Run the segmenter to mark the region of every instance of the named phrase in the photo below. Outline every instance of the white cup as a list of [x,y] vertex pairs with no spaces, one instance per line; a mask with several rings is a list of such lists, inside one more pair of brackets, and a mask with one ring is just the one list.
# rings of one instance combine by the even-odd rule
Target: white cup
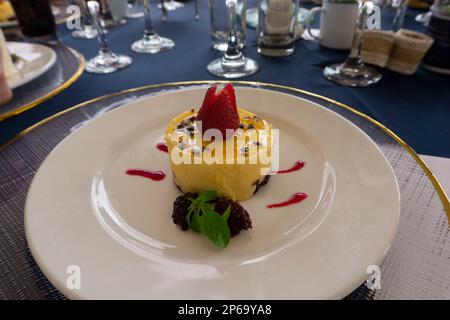
[[[324,0],[322,6],[323,7],[316,7],[309,11],[309,16],[307,20],[307,31],[311,37],[318,41],[323,47],[334,49],[349,49],[352,47],[352,43],[359,12],[359,6],[357,1],[346,1]],[[320,32],[319,36],[313,35],[311,31],[311,27],[312,15],[319,12],[321,13],[320,24]]]

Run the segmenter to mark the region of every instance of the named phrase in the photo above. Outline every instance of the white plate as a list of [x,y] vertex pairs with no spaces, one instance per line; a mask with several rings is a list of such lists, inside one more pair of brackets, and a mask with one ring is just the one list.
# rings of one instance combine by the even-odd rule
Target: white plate
[[[258,114],[280,129],[281,167],[290,167],[297,159],[305,160],[307,165],[299,172],[273,176],[269,183],[251,199],[242,203],[251,215],[254,228],[235,237],[226,249],[218,249],[200,235],[182,231],[171,222],[172,204],[179,192],[172,182],[167,155],[154,147],[160,141],[168,120],[179,112],[200,105],[205,91],[205,87],[176,91],[145,98],[114,110],[87,124],[67,138],[52,151],[34,177],[26,202],[25,226],[28,243],[37,262],[50,281],[69,298],[174,298],[264,299],[341,298],[367,280],[367,267],[381,263],[398,229],[400,205],[399,192],[393,170],[375,143],[362,131],[344,118],[311,102],[289,95],[261,89],[237,88],[238,105]],[[157,182],[124,174],[128,168],[142,168],[162,170],[169,174],[165,180]],[[307,192],[309,197],[299,204],[278,209],[266,209],[265,205],[287,199],[292,193]],[[65,285],[69,275],[65,272],[73,264],[81,269],[81,290],[71,290]]]
[[20,58],[19,62],[15,64],[19,72],[12,77],[8,78],[7,81],[11,89],[14,89],[32,81],[46,72],[54,65],[57,59],[56,53],[50,48],[43,45],[20,42],[7,42],[7,47],[11,55],[14,54]]

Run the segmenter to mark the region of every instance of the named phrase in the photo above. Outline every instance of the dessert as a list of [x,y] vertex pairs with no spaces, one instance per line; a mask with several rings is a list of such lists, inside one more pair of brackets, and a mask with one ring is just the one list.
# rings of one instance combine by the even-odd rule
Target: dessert
[[9,1],[6,1],[0,0],[0,22],[4,22],[14,20],[15,18],[15,14],[11,4]]
[[170,157],[171,167],[175,184],[184,192],[198,193],[205,190],[216,190],[220,196],[238,201],[246,200],[253,196],[256,190],[267,182],[271,164],[270,158],[272,146],[271,133],[272,125],[249,111],[237,107],[234,90],[231,84],[227,84],[222,90],[215,86],[208,89],[200,110],[194,109],[183,112],[172,119],[168,126],[164,137]]
[[[169,155],[174,182],[183,194],[177,197],[173,204],[172,221],[184,231],[189,230],[202,234],[218,247],[225,248],[229,243],[231,238],[243,231],[253,228],[249,213],[237,201],[246,200],[268,183],[270,175],[282,175],[297,172],[305,166],[305,161],[296,160],[290,168],[271,171],[273,146],[275,138],[272,134],[272,125],[251,112],[237,107],[235,94],[231,83],[221,88],[214,86],[207,90],[201,108],[188,110],[176,116],[170,121],[164,136],[165,143],[160,142],[155,145],[156,149]],[[166,175],[163,171],[143,169],[128,169],[125,174],[146,178],[155,181],[162,181]],[[307,198],[307,193],[296,192],[288,200],[267,205],[266,208],[279,208],[296,204]]]

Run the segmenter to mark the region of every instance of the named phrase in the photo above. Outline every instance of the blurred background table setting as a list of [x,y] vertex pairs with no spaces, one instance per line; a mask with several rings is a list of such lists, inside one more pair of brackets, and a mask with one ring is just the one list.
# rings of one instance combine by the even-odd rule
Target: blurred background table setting
[[[4,64],[0,68],[0,151],[8,161],[26,161],[34,152],[17,143],[35,128],[61,116],[59,124],[41,136],[36,134],[34,143],[50,150],[38,154],[43,159],[53,147],[71,132],[68,123],[76,127],[128,101],[169,89],[201,85],[201,81],[233,81],[242,86],[257,86],[282,92],[295,92],[335,111],[344,106],[342,116],[353,122],[366,121],[361,127],[371,137],[375,137],[374,128],[386,128],[375,140],[389,159],[405,183],[401,197],[414,194],[414,203],[406,206],[416,215],[402,210],[400,241],[411,236],[427,212],[431,212],[421,249],[423,258],[438,261],[430,272],[418,265],[413,267],[420,276],[411,290],[406,279],[398,280],[401,290],[390,287],[378,295],[360,287],[347,298],[361,299],[382,298],[448,298],[450,294],[450,237],[448,229],[450,174],[450,2],[446,0],[382,0],[367,1],[347,0],[16,0],[0,0],[0,58]],[[64,298],[45,278],[34,263],[21,260],[19,264],[31,264],[29,276],[22,278],[14,272],[4,281],[0,275],[0,298]],[[18,250],[25,250],[20,212],[24,203],[4,208],[16,223],[15,228],[22,231],[11,241],[22,242]],[[424,180],[429,197],[422,200],[406,176],[418,174],[417,186]],[[17,292],[6,283],[11,280],[23,284],[41,282],[31,293]],[[405,262],[400,244],[388,260],[386,270],[395,270],[395,261]],[[430,274],[437,270],[446,278],[436,284],[435,279],[421,292]],[[69,111],[82,105],[86,105],[86,113],[71,117]],[[13,231],[12,227],[0,234],[0,249]],[[0,206],[11,201],[11,189],[2,193]],[[12,268],[14,253],[8,252],[6,265]],[[31,178],[36,168],[30,166],[30,171],[20,173]],[[12,188],[10,182],[0,179],[0,185]],[[20,191],[25,199],[28,179]],[[7,219],[0,218],[0,227],[8,223]],[[364,120],[355,120],[356,114]]]

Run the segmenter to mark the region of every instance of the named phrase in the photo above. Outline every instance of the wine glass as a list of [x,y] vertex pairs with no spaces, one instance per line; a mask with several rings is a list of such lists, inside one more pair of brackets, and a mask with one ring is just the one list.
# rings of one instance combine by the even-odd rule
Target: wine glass
[[71,32],[71,36],[75,38],[89,39],[93,39],[97,36],[97,32],[94,26],[86,4],[86,0],[76,0],[76,5],[78,5],[80,9],[81,13],[81,29],[77,29]]
[[105,0],[95,0],[99,2],[99,8],[100,16],[99,14],[100,19],[100,23],[104,30],[107,28],[113,27],[118,25],[121,23],[118,21],[114,20],[114,18],[110,9],[108,2]]
[[143,12],[139,10],[138,6],[139,2],[139,0],[130,0],[128,4],[127,18],[129,18],[133,19],[142,17],[144,14]]
[[344,63],[339,63],[328,66],[325,68],[323,74],[325,78],[329,80],[345,86],[361,87],[365,87],[378,82],[382,77],[381,73],[375,68],[364,64],[361,58],[361,52],[364,41],[364,30],[366,29],[369,12],[373,11],[374,4],[369,1],[364,3],[357,23],[356,30],[353,41],[353,46],[357,45],[357,49],[354,54],[352,50]]
[[165,6],[166,10],[171,11],[177,10],[177,9],[185,7],[185,6],[183,3],[173,0],[166,1],[162,0],[161,3],[162,4],[158,4],[158,8],[162,9],[162,5],[164,2],[164,8]]
[[156,32],[153,25],[151,17],[150,6],[149,0],[142,0],[144,15],[145,23],[144,34],[143,38],[133,43],[131,47],[132,50],[139,53],[149,53],[153,54],[172,49],[175,45],[174,41],[170,39],[159,36]]
[[257,62],[249,58],[245,57],[239,48],[239,42],[237,32],[237,19],[236,0],[226,0],[226,3],[228,11],[229,26],[228,47],[226,51],[222,57],[213,61],[207,66],[207,70],[212,74],[220,77],[229,78],[238,78],[250,75],[256,73],[259,69]]
[[199,10],[200,3],[198,2],[201,0],[195,0],[195,16],[194,18],[197,22],[200,19]]
[[91,73],[103,74],[110,73],[117,71],[128,66],[132,63],[132,59],[125,55],[119,55],[112,52],[109,47],[106,40],[106,36],[104,32],[103,28],[100,24],[100,13],[99,2],[92,0],[87,2],[88,11],[92,19],[97,31],[98,35],[98,39],[100,47],[98,54],[87,62],[85,70]]

